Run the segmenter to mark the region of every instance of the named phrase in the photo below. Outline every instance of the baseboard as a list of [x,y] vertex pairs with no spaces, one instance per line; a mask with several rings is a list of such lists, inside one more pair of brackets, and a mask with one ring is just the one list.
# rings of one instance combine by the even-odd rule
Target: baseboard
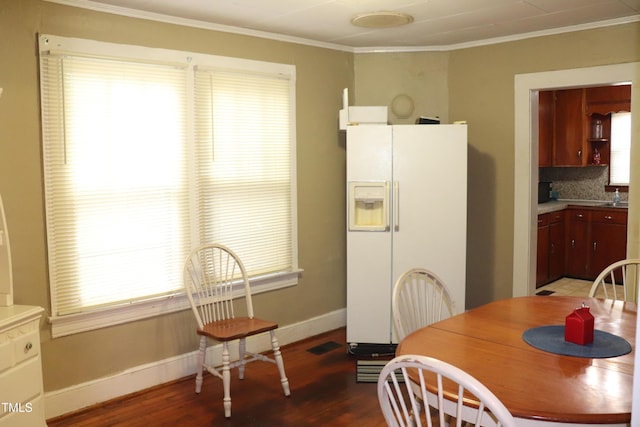
[[[196,358],[196,351],[132,368],[112,376],[102,378],[44,394],[45,417],[49,419],[128,394],[191,375],[195,374]],[[346,322],[346,308],[332,312],[294,324],[280,327],[277,336],[281,346],[345,326]],[[247,350],[255,352],[261,352],[270,349],[269,334],[263,334],[247,340]],[[214,346],[208,349],[207,358],[214,357],[221,357],[221,346]]]

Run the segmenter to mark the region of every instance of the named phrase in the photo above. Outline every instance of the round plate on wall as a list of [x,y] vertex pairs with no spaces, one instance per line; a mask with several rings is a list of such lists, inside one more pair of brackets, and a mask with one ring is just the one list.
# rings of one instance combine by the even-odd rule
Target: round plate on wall
[[404,94],[400,94],[393,98],[391,105],[391,110],[394,115],[399,118],[404,119],[409,118],[413,114],[414,108],[414,102],[412,98],[408,95]]

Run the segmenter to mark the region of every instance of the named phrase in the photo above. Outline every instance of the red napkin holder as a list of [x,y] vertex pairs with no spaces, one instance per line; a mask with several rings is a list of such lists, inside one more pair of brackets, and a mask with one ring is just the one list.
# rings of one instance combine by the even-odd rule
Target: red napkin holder
[[585,345],[593,342],[594,332],[594,316],[590,313],[588,305],[583,307],[577,308],[565,318],[565,341],[567,341],[581,345]]

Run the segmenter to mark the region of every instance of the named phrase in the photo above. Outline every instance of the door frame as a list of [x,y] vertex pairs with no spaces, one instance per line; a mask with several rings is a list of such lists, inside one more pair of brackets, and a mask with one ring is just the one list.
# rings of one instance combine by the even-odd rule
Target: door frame
[[[512,293],[514,297],[535,294],[536,253],[537,249],[536,233],[537,223],[538,139],[538,91],[542,90],[604,85],[621,82],[632,82],[632,111],[640,111],[640,91],[636,90],[640,81],[640,62],[515,75],[514,87],[515,109],[514,137],[515,151],[514,190],[514,221],[513,276]],[[635,171],[632,167],[629,197],[629,214],[627,256],[640,257],[640,239],[637,238],[639,225],[638,216],[640,197],[640,171]],[[631,163],[637,165],[640,161],[640,114],[633,114],[632,122]]]

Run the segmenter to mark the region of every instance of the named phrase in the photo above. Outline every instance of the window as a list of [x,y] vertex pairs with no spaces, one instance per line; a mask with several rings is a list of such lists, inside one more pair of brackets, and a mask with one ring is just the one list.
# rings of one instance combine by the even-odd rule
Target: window
[[54,337],[142,318],[187,307],[182,298],[182,267],[189,250],[201,243],[216,241],[232,248],[244,260],[254,287],[266,290],[295,283],[297,276],[295,173],[295,69],[291,66],[48,36],[40,36],[43,153],[53,332]]
[[610,185],[615,185],[628,186],[630,179],[630,153],[631,131],[631,112],[622,112],[611,114],[611,150],[610,173]]

